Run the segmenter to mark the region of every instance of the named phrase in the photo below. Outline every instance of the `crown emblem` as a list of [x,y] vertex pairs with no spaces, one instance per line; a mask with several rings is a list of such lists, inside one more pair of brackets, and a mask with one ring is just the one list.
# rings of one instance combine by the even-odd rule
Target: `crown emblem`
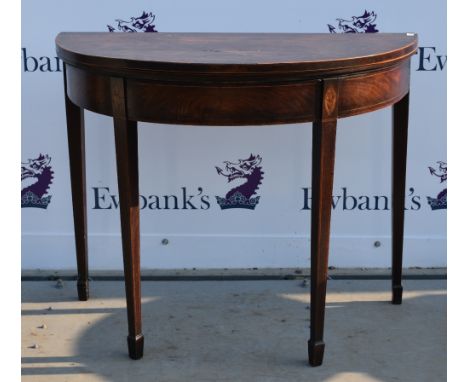
[[239,192],[236,192],[228,199],[216,196],[217,202],[221,209],[221,210],[235,208],[243,208],[247,209],[254,210],[259,201],[260,196],[253,197],[248,200],[244,195]]
[[29,191],[22,195],[21,200],[21,208],[32,207],[46,209],[49,204],[51,200],[51,195],[40,198],[37,195],[30,191]]
[[445,195],[440,198],[441,199],[437,198],[427,197],[427,200],[429,205],[432,210],[447,209],[447,200],[446,193]]

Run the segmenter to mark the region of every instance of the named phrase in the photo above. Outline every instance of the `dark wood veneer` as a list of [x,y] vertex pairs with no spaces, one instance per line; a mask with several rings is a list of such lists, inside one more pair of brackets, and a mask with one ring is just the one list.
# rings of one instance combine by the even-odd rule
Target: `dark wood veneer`
[[393,105],[392,236],[392,302],[400,305],[402,298],[402,264],[406,161],[409,105],[410,57],[417,50],[417,36],[413,34],[286,34],[156,33],[60,33],[56,39],[57,54],[64,61],[65,96],[78,272],[78,295],[81,300],[88,299],[88,283],[84,127],[83,109],[114,117],[114,123],[128,320],[128,349],[131,358],[137,359],[143,356],[143,342],[141,314],[138,173],[138,144],[137,121],[174,124],[225,126],[242,125],[265,125],[307,122],[313,122],[311,243],[311,293],[309,363],[313,366],[321,365],[325,346],[323,338],[337,119],[367,112]]
[[136,120],[150,122],[198,125],[258,125],[303,122],[314,120],[316,116],[317,93],[320,86],[318,81],[293,84],[269,85],[220,86],[212,85],[201,86],[159,84],[133,80],[129,80],[127,84],[128,94],[128,109],[129,117]]
[[409,57],[416,50],[417,40],[415,36],[400,33],[380,34],[348,34],[248,33],[167,33],[126,34],[90,33],[60,33],[56,39],[57,53],[66,63],[102,72],[109,75],[123,75],[127,77],[161,79],[167,81],[177,81],[184,77],[190,81],[197,81],[213,78],[218,82],[223,81],[232,82],[247,74],[252,75],[254,79],[267,78],[277,81],[284,77],[290,80],[295,76],[299,78],[304,75],[333,75],[342,72],[349,73],[385,66]]
[[[261,125],[312,122],[318,119],[317,98],[320,87],[320,79],[278,84],[206,84],[200,85],[165,83],[164,82],[126,79],[128,117],[132,120],[157,123],[199,125]],[[353,74],[339,79],[340,93],[338,119],[375,110],[392,105],[406,94],[409,88],[409,60],[395,66],[370,72]],[[94,112],[112,116],[112,106],[110,100],[110,77],[67,65],[67,78],[69,85],[68,97],[77,105]]]

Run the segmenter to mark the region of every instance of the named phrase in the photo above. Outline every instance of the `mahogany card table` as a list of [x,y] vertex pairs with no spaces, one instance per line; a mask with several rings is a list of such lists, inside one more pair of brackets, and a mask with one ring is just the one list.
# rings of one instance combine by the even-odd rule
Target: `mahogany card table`
[[308,342],[309,365],[317,366],[322,363],[325,345],[323,339],[336,133],[337,119],[392,106],[392,302],[399,305],[402,300],[402,264],[410,73],[410,58],[417,50],[417,37],[414,33],[336,34],[268,34],[176,33],[107,33],[60,33],[56,38],[57,55],[64,61],[65,98],[78,276],[77,287],[80,300],[88,300],[88,273],[84,116],[84,109],[113,117],[114,127],[128,323],[128,349],[130,358],[139,359],[143,354],[143,341],[141,313],[138,150],[137,122],[190,125],[189,130],[200,124],[213,127],[311,123],[313,141],[311,157],[312,168],[310,320],[310,338]]

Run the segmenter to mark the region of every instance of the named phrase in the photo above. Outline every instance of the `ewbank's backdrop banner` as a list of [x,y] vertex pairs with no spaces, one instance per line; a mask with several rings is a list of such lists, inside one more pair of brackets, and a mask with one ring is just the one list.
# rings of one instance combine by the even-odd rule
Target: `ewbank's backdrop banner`
[[[75,268],[75,258],[71,195],[64,106],[62,62],[56,57],[54,39],[60,31],[99,31],[111,33],[205,32],[377,33],[382,32],[418,32],[420,48],[412,60],[404,261],[405,266],[446,266],[447,165],[446,160],[446,5],[445,1],[399,0],[389,2],[337,0],[319,3],[303,0],[286,3],[258,0],[223,2],[213,0],[143,1],[45,1],[22,0],[22,195],[22,269],[45,268]],[[292,125],[245,127],[196,127],[140,123],[139,128],[140,154],[141,259],[143,268],[305,267],[309,265],[312,131],[310,123]],[[391,199],[391,109],[385,109],[368,114],[339,120],[331,234],[330,265],[344,267],[386,267],[390,265]],[[86,111],[87,177],[89,256],[91,269],[122,269],[118,192],[112,119]],[[238,176],[229,183],[227,175],[233,173]]]

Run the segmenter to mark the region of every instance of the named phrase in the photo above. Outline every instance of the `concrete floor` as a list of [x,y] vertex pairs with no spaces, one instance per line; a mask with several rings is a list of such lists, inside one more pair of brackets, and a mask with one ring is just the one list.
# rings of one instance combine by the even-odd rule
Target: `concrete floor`
[[404,282],[405,291],[403,306],[390,305],[389,281],[329,281],[328,287],[325,332],[325,358],[322,367],[312,368],[307,365],[308,313],[308,289],[303,287],[301,281],[244,281],[142,282],[145,353],[143,360],[135,361],[128,359],[126,351],[126,318],[123,282],[91,282],[91,299],[86,302],[76,301],[75,283],[67,280],[61,288],[55,288],[55,282],[22,282],[22,381],[164,381],[214,381],[218,382],[231,381],[323,381],[332,382],[403,381],[440,382],[446,380],[446,281],[438,280],[419,281],[409,280]]

